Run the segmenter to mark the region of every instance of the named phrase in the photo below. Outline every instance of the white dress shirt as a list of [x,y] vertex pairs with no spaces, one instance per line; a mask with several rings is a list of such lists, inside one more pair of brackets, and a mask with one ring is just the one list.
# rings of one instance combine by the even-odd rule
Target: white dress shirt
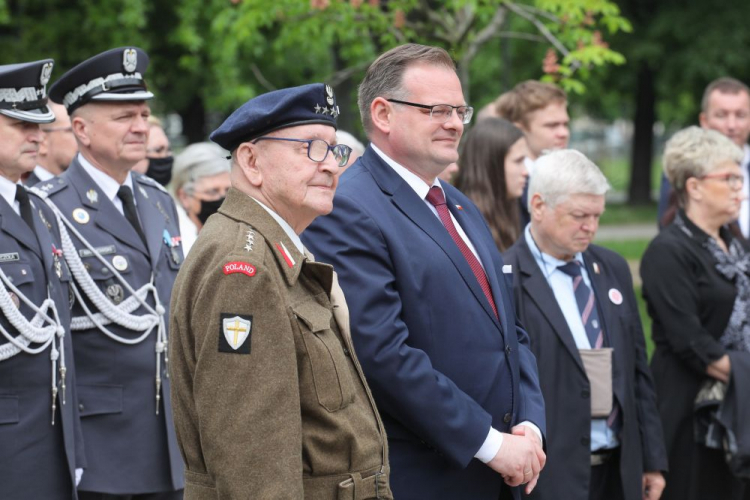
[[304,256],[304,248],[300,238],[294,231],[290,224],[274,211],[253,197],[248,195],[253,200],[269,213],[280,226],[291,240],[299,252]]
[[0,174],[0,196],[9,204],[16,214],[20,215],[20,206],[19,202],[15,200],[16,192],[18,183],[14,183],[5,177]]
[[39,180],[40,182],[44,182],[50,180],[56,176],[41,166],[37,165],[34,169],[33,172]]
[[[393,160],[371,143],[370,146],[415,192],[425,203],[439,221],[439,216],[435,206],[425,199],[429,191],[434,186],[438,187],[445,193],[438,179],[434,179],[433,184],[429,185],[415,174]],[[487,437],[482,445],[475,455],[476,458],[485,463],[487,463],[493,459],[500,449],[503,443],[503,434],[490,426]],[[474,246],[451,212],[449,212],[451,219],[459,235],[477,259],[484,269],[484,266]],[[541,432],[536,425],[527,421],[525,421],[518,425],[524,425],[532,429],[539,439],[541,444],[542,438]]]
[[[117,195],[121,185],[113,178],[108,175],[91,164],[83,155],[79,153],[78,160],[88,175],[92,178],[99,188],[103,191],[105,195],[114,205],[119,212],[124,215],[124,211],[122,202]],[[133,192],[133,183],[131,174],[129,171],[123,185],[129,187]],[[134,195],[134,203],[136,204]]]

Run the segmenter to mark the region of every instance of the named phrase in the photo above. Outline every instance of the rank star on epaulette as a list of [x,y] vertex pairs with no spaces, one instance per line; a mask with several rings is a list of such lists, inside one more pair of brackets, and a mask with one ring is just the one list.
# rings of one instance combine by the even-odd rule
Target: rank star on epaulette
[[254,238],[254,231],[251,227],[247,232],[246,239],[246,244],[244,248],[245,250],[249,252],[253,250]]
[[48,192],[54,187],[52,184],[48,183],[46,183],[39,188],[43,190],[43,191]]

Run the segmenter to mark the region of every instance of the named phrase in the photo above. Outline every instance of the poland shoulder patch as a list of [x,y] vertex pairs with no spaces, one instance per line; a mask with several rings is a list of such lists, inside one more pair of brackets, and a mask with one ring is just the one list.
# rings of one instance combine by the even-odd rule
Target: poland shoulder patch
[[222,313],[220,318],[222,331],[219,337],[219,344],[218,348],[219,352],[235,353],[240,354],[250,354],[252,322],[252,316]]

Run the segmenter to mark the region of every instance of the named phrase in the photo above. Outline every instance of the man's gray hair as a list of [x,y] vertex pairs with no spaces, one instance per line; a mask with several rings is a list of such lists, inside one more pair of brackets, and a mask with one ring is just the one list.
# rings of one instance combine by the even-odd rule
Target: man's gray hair
[[411,43],[396,47],[379,56],[369,67],[358,91],[358,105],[363,126],[368,137],[372,130],[372,122],[370,114],[371,103],[378,97],[406,100],[408,96],[403,86],[403,75],[410,65],[421,63],[455,70],[455,64],[449,53],[442,48]]
[[663,157],[663,169],[667,178],[677,193],[679,199],[683,202],[686,182],[691,177],[699,178],[709,173],[722,163],[728,161],[732,161],[740,164],[744,157],[744,152],[730,139],[719,132],[694,126],[690,126],[677,132],[667,141]]
[[604,195],[610,188],[608,181],[599,168],[583,154],[576,150],[566,149],[564,150],[557,150],[542,156],[535,162],[530,180],[528,193],[529,211],[531,211],[531,201],[534,194],[539,194],[548,206],[553,208],[570,196],[576,194]]
[[191,144],[175,157],[171,187],[174,194],[181,188],[188,192],[192,190],[196,181],[201,178],[213,176],[230,171],[230,163],[227,159],[228,153],[215,143],[207,142],[202,142]]

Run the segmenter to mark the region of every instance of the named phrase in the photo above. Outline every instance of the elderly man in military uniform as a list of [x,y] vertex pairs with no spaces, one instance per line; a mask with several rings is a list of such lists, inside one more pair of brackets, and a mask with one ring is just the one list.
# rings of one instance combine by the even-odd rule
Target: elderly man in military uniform
[[186,496],[198,499],[240,498],[257,499],[391,499],[387,445],[384,429],[350,341],[346,304],[331,265],[317,263],[303,247],[298,235],[318,216],[330,212],[339,169],[347,164],[350,147],[336,144],[336,121],[339,111],[331,86],[313,84],[268,93],[252,99],[237,110],[210,136],[212,140],[232,153],[231,187],[219,211],[208,219],[177,278],[173,295],[170,342],[172,393],[178,439],[186,462]]
[[42,136],[40,124],[54,122],[54,115],[47,105],[46,87],[54,62],[49,59],[35,62],[0,66],[0,334],[0,472],[0,497],[11,499],[76,499],[76,481],[85,465],[79,417],[76,404],[74,368],[70,333],[69,288],[70,274],[61,257],[60,235],[53,213],[38,196],[28,192],[20,183],[21,176],[34,168]]
[[141,49],[128,47],[109,50],[85,61],[67,72],[50,89],[50,99],[66,106],[80,151],[63,175],[37,185],[56,207],[70,247],[64,254],[73,275],[74,306],[72,312],[73,345],[78,373],[78,397],[88,466],[78,490],[81,499],[182,499],[183,471],[171,416],[166,349],[167,313],[172,285],[182,261],[177,216],[171,197],[154,180],[129,171],[133,165],[145,158],[150,110],[146,102],[153,97],[143,81],[149,58]]

